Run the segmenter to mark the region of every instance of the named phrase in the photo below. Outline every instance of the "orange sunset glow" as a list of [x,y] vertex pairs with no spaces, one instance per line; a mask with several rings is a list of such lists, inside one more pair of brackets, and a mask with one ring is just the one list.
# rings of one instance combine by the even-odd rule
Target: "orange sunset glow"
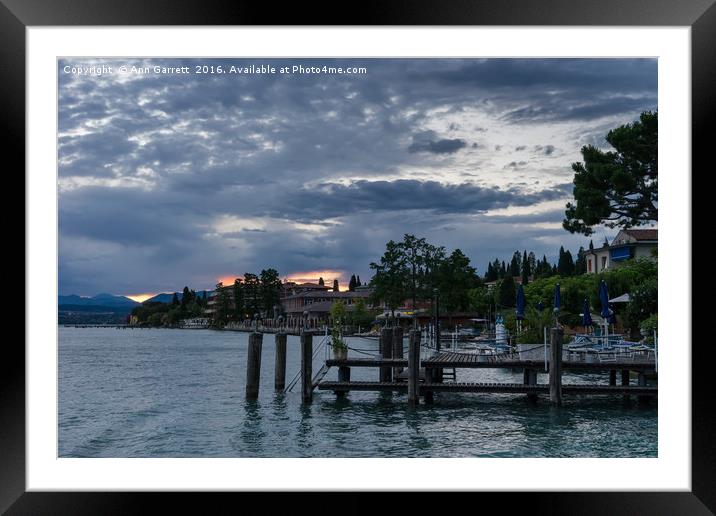
[[348,291],[348,281],[343,279],[344,271],[336,270],[322,270],[320,271],[294,272],[289,274],[286,278],[286,280],[298,283],[318,283],[318,279],[322,277],[326,286],[332,286],[334,278],[339,280],[339,291]]
[[127,295],[124,296],[135,301],[141,303],[152,297],[153,297],[158,294],[156,293],[143,293],[139,294]]
[[224,286],[233,285],[235,281],[238,278],[243,280],[243,276],[229,275],[228,275],[217,278],[217,283],[222,283]]

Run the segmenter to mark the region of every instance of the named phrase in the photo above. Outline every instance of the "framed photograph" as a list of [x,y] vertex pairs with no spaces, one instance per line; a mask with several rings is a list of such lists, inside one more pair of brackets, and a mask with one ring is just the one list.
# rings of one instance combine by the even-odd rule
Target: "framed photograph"
[[1,14],[5,79],[3,111],[13,130],[7,142],[26,166],[26,342],[5,368],[1,510],[21,514],[81,503],[87,512],[109,512],[119,499],[140,508],[141,498],[127,494],[90,495],[91,491],[529,491],[525,504],[549,503],[557,513],[632,512],[707,514],[716,507],[707,365],[709,352],[691,346],[691,169],[704,152],[713,106],[716,8],[706,1],[644,7],[633,2],[604,4],[450,3],[437,14],[426,2],[407,10],[391,4],[359,13],[347,26],[286,12],[190,5],[169,12],[158,5],[3,2]]

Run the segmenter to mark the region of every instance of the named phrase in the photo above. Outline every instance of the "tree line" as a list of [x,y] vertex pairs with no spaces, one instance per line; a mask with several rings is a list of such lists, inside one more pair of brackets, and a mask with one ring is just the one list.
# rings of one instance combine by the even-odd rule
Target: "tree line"
[[219,321],[241,321],[257,317],[275,317],[281,309],[280,304],[282,285],[278,271],[272,268],[262,269],[259,274],[246,272],[242,278],[236,278],[232,286],[225,286],[220,281],[216,286],[216,296],[214,318]]
[[[580,246],[575,258],[569,250],[561,246],[559,250],[557,263],[550,263],[545,255],[538,259],[533,251],[515,251],[509,261],[501,261],[497,258],[493,261],[488,263],[484,277],[484,282],[492,282],[510,277],[520,277],[522,285],[527,285],[531,279],[546,278],[552,276],[566,277],[583,274],[588,271],[584,247]],[[589,249],[594,249],[594,243],[590,240]]]
[[403,240],[399,242],[391,240],[387,243],[385,251],[379,261],[369,264],[374,274],[369,284],[372,288],[371,299],[374,304],[382,302],[395,314],[395,310],[403,304],[405,300],[410,300],[414,308],[421,302],[430,301],[432,305],[437,295],[442,308],[448,312],[466,311],[470,305],[469,291],[482,284],[482,280],[470,264],[470,260],[459,248],[448,254],[444,247],[431,244],[424,239],[405,233]]
[[181,301],[176,292],[173,294],[171,303],[166,303],[155,301],[145,302],[134,308],[129,315],[136,317],[137,325],[162,326],[175,326],[183,319],[202,316],[203,311],[207,304],[206,291],[199,295],[193,290],[185,286],[182,292]]

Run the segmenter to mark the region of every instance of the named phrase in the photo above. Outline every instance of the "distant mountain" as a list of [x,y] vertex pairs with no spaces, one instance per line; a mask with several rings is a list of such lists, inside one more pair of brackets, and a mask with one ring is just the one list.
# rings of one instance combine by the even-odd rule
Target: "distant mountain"
[[82,306],[117,308],[131,308],[141,304],[124,296],[117,296],[105,293],[102,293],[92,297],[83,297],[76,295],[72,295],[58,296],[58,305],[71,305],[76,308]]
[[[173,298],[174,293],[160,293],[151,298],[144,301],[144,303],[151,302],[171,303]],[[196,295],[201,296],[206,293],[207,298],[212,291],[198,291]],[[180,302],[183,296],[181,292],[176,292],[178,299]]]

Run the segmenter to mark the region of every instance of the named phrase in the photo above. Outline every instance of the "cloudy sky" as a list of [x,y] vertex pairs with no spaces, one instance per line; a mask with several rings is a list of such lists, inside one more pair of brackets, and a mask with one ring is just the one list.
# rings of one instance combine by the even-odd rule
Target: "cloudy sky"
[[[449,249],[461,248],[481,273],[495,256],[507,260],[517,248],[554,258],[561,244],[573,251],[589,241],[561,229],[565,203],[572,199],[572,162],[581,160],[580,148],[587,144],[607,147],[604,136],[610,128],[636,119],[641,111],[657,108],[657,61],[652,59],[491,59],[229,60],[127,59],[59,61],[59,294],[93,295],[100,292],[130,295],[212,287],[217,281],[274,266],[283,277],[347,281],[353,272],[369,280],[369,263],[379,259],[386,241],[410,232]],[[198,64],[243,67],[253,64],[275,66],[277,74],[153,74],[152,66],[193,67]],[[366,67],[366,74],[280,73],[281,66]],[[112,73],[80,76],[64,67],[112,66]],[[151,68],[148,74],[119,73],[121,65]],[[605,233],[599,230],[594,242],[602,241]]]

